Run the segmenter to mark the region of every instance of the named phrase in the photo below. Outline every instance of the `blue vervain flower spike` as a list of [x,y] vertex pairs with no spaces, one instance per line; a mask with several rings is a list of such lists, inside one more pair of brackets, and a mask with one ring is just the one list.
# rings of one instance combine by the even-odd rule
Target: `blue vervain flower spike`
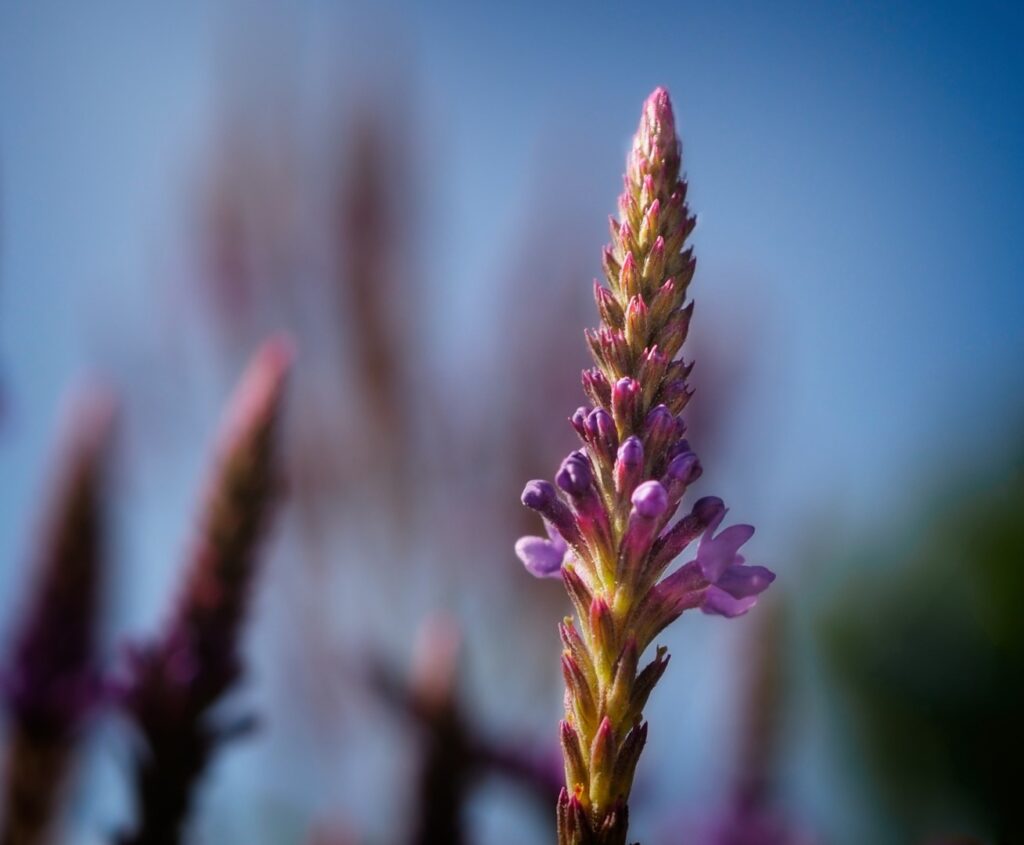
[[[577,614],[560,625],[566,693],[561,735],[566,781],[557,806],[559,845],[624,845],[627,836],[629,795],[635,769],[648,732],[642,708],[669,661],[664,648],[643,668],[638,660],[657,635],[688,608],[732,618],[748,611],[775,577],[764,567],[746,565],[738,550],[753,535],[753,527],[739,524],[717,532],[726,512],[720,499],[705,496],[674,522],[687,489],[703,472],[686,439],[681,413],[693,394],[686,382],[691,366],[679,357],[694,309],[686,294],[696,266],[692,251],[685,244],[696,223],[686,204],[687,183],[680,177],[681,155],[669,93],[660,87],[647,99],[629,157],[618,218],[611,221],[612,242],[603,253],[607,286],[594,285],[601,326],[585,333],[596,367],[583,372],[583,388],[594,407],[579,409],[570,419],[584,446],[565,459],[552,484],[536,480],[525,485],[522,502],[542,516],[549,536],[521,538],[515,550],[531,575],[562,578]],[[699,537],[696,558],[663,578],[674,560]]]

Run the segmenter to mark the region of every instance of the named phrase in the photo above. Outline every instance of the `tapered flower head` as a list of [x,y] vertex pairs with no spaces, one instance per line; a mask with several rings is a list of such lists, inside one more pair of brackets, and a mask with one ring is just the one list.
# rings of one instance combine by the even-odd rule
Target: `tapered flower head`
[[[721,500],[706,496],[676,520],[688,488],[702,476],[703,466],[685,438],[686,427],[680,415],[693,393],[686,382],[692,366],[680,357],[694,309],[687,296],[696,263],[685,243],[696,223],[686,203],[687,186],[681,175],[681,154],[669,92],[659,87],[645,102],[628,161],[618,218],[611,221],[611,242],[602,255],[607,286],[595,284],[595,299],[602,324],[585,335],[596,367],[583,372],[583,388],[593,406],[579,408],[570,419],[584,446],[564,460],[552,483],[537,480],[527,483],[521,500],[543,518],[549,536],[520,538],[515,550],[530,573],[543,578],[560,574],[577,612],[578,622],[561,626],[567,711],[561,738],[566,766],[566,788],[558,804],[559,845],[623,845],[626,835],[627,803],[634,770],[646,737],[642,708],[668,662],[662,651],[644,668],[638,658],[660,631],[688,608],[731,617],[747,612],[775,576],[766,568],[746,565],[738,551],[754,530],[741,524],[717,532],[726,512]],[[674,560],[700,536],[696,558],[662,579]]]
[[96,639],[104,568],[103,487],[105,460],[113,425],[114,405],[111,395],[95,389],[76,398],[69,414],[54,494],[39,540],[31,576],[34,583],[20,629],[16,632],[14,649],[2,671],[2,698],[9,722],[1,841],[29,844],[44,841],[82,722],[99,697]]

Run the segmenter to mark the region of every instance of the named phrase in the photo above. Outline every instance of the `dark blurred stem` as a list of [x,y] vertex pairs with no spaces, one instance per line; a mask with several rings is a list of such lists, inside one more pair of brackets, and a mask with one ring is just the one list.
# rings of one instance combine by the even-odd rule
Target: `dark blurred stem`
[[0,841],[0,845],[34,845],[46,842],[51,820],[55,814],[59,790],[53,786],[59,783],[66,768],[70,747],[63,739],[56,740],[43,736],[34,736],[25,731],[16,729],[8,739],[6,754],[4,803],[5,813]]
[[440,715],[433,722],[424,760],[421,764],[418,797],[417,819],[412,838],[413,845],[434,845],[438,843],[461,845],[465,840],[462,824],[462,813],[468,789],[469,769],[467,758],[469,750],[464,747],[462,726],[454,710]]
[[137,758],[134,777],[136,806],[138,815],[134,831],[121,839],[122,845],[177,845],[182,841],[185,822],[188,818],[195,788],[206,765],[208,756],[206,741],[182,741],[175,749],[165,749],[159,756],[145,755]]

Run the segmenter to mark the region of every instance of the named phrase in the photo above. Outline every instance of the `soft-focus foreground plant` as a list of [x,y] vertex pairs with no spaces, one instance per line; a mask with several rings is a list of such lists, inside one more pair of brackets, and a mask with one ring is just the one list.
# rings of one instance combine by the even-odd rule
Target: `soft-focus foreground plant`
[[3,702],[8,720],[4,781],[2,843],[6,845],[30,845],[48,840],[73,749],[85,717],[97,701],[100,688],[96,658],[96,633],[104,564],[103,495],[104,464],[113,421],[113,402],[106,393],[87,392],[72,406],[52,502],[43,524],[33,575],[35,581],[21,628],[16,632],[14,649],[3,672]]
[[277,487],[276,437],[285,381],[292,358],[289,342],[279,339],[266,343],[255,356],[231,402],[182,593],[162,636],[152,643],[129,651],[128,676],[120,692],[120,704],[137,731],[139,739],[134,782],[138,817],[134,831],[122,841],[136,845],[168,845],[179,842],[194,789],[216,746],[245,728],[248,720],[216,721],[211,712],[242,674],[239,641],[256,569],[258,548]]
[[[701,475],[701,465],[689,446],[680,414],[692,395],[685,381],[692,366],[677,358],[687,334],[693,304],[685,304],[695,264],[691,249],[682,249],[696,222],[685,203],[686,184],[680,177],[681,155],[668,92],[659,88],[647,99],[628,162],[618,221],[612,220],[612,243],[603,254],[608,287],[594,284],[602,326],[586,335],[596,366],[583,372],[583,386],[593,406],[578,409],[570,420],[585,446],[566,457],[556,476],[556,485],[536,480],[525,485],[522,502],[543,517],[549,537],[523,537],[515,548],[529,572],[539,577],[562,577],[579,618],[560,624],[566,693],[561,735],[567,783],[558,800],[559,845],[622,845],[627,839],[629,791],[647,732],[642,709],[669,661],[663,646],[647,666],[639,670],[639,658],[661,630],[689,608],[729,617],[746,613],[775,577],[767,568],[746,565],[738,550],[755,531],[750,525],[735,525],[715,534],[727,510],[715,496],[698,500],[687,515],[671,523],[686,489]],[[701,537],[695,559],[661,579],[670,564],[696,537]]]

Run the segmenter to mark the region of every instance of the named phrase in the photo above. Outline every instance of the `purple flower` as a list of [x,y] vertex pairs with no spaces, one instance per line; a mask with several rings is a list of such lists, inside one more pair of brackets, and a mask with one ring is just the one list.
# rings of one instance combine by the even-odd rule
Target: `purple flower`
[[537,578],[559,578],[561,568],[569,555],[568,546],[564,540],[546,519],[544,523],[548,537],[530,536],[521,537],[515,544],[515,552],[527,570]]
[[745,614],[756,604],[758,595],[765,590],[775,579],[774,573],[762,566],[746,566],[743,557],[738,554],[739,550],[753,535],[755,530],[753,526],[744,524],[733,525],[714,535],[727,511],[721,510],[704,532],[699,545],[696,561],[710,585],[705,593],[702,609],[705,613],[732,618]]

